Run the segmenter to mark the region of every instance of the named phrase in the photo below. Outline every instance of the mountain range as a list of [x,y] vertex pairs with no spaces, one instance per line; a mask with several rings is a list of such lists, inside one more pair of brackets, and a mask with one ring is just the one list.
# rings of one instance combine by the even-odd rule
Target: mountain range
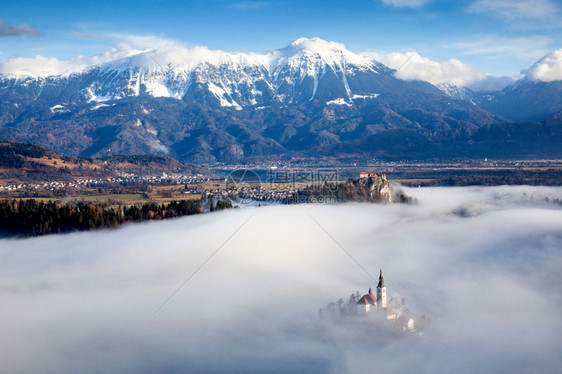
[[201,163],[260,161],[278,159],[392,159],[560,157],[562,134],[562,81],[542,82],[525,78],[499,92],[479,93],[455,86],[436,86],[423,81],[406,81],[395,77],[396,71],[368,57],[350,52],[341,44],[322,40],[301,38],[284,48],[262,53],[230,53],[203,48],[164,47],[154,50],[132,51],[111,61],[70,67],[56,74],[32,72],[25,69],[0,74],[0,138],[36,143],[63,154],[79,156],[102,156],[164,153],[180,160]]

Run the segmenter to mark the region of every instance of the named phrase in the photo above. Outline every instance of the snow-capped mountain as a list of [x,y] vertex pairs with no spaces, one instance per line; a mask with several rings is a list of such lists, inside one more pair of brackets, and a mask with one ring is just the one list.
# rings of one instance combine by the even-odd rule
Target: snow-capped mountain
[[562,48],[549,53],[535,63],[526,71],[524,77],[510,84],[501,90],[492,92],[475,92],[470,89],[449,84],[437,85],[443,92],[456,99],[467,100],[480,107],[514,121],[522,122],[527,121],[543,121],[557,114],[562,110]]
[[[46,61],[40,68],[26,60],[10,65],[0,66],[0,138],[37,143],[63,154],[94,156],[121,154],[167,153],[182,160],[202,162],[235,161],[257,158],[324,155],[334,157],[430,158],[451,155],[450,141],[466,138],[479,129],[505,120],[465,100],[456,100],[428,82],[399,80],[393,70],[370,58],[350,52],[341,44],[314,38],[300,38],[283,48],[261,53],[229,53],[201,47],[188,48],[172,46],[151,50],[114,51],[106,55],[59,62]],[[446,144],[442,152],[434,144]]]
[[452,98],[460,100],[465,100],[470,102],[476,105],[475,100],[475,94],[472,90],[468,88],[446,83],[436,85],[440,90]]
[[477,100],[477,104],[484,109],[491,111],[511,120],[520,122],[527,121],[539,121],[544,120],[562,111],[562,80],[551,81],[547,82],[533,79],[528,76],[511,85],[498,92],[482,94]]
[[546,82],[538,80],[534,80],[528,77],[525,77],[499,91],[491,92],[475,92],[468,88],[449,84],[440,84],[436,86],[444,93],[450,97],[457,100],[462,100],[501,116],[512,121],[522,122],[527,121],[541,121],[549,118],[562,110],[562,80]]
[[[144,51],[95,66],[78,66],[75,71],[67,70],[62,74],[56,75],[39,74],[32,76],[26,70],[4,73],[3,81],[22,82],[27,86],[52,87],[61,84],[75,86],[78,90],[72,94],[74,100],[104,101],[144,95],[181,99],[190,94],[203,100],[207,104],[215,102],[220,106],[238,108],[266,104],[272,101],[291,103],[313,100],[320,91],[323,100],[342,98],[349,102],[353,95],[373,95],[348,77],[361,73],[376,73],[387,68],[375,61],[350,52],[341,44],[315,38],[311,39],[301,38],[282,49],[273,50],[262,54],[229,53],[221,51],[212,51],[204,47],[186,48],[176,46]],[[330,84],[332,91],[327,95],[321,92],[324,84]]]

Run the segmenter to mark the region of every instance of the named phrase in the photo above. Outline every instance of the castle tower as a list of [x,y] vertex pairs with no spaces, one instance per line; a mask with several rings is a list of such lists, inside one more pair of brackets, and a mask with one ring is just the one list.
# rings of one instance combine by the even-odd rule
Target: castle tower
[[386,309],[387,307],[387,302],[386,287],[384,283],[384,279],[382,273],[382,268],[380,271],[379,282],[377,286],[377,296],[378,307]]

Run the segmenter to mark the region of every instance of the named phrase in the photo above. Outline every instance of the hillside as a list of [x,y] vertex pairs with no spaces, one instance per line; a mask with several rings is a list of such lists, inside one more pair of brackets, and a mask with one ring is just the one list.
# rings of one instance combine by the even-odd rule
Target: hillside
[[161,155],[127,156],[113,156],[99,159],[93,158],[84,158],[61,155],[37,145],[8,141],[0,141],[0,180],[4,183],[11,183],[57,181],[72,181],[78,179],[89,179],[112,178],[129,173],[141,176],[146,175],[162,175],[162,172],[179,172],[187,174],[197,174],[204,170],[195,166],[182,163],[172,158]]
[[480,94],[476,101],[477,105],[487,110],[491,111],[509,119],[520,122],[535,121],[541,121],[556,114],[562,110],[562,81],[545,82],[537,81],[528,78],[524,78],[498,92],[492,93]]

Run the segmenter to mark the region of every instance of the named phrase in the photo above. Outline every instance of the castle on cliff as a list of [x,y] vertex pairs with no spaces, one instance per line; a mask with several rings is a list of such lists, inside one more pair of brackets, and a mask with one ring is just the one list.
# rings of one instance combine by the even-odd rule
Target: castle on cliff
[[360,172],[360,176],[359,177],[360,179],[369,178],[375,178],[375,177],[387,179],[386,174],[382,173],[375,173],[371,172],[371,173],[363,171],[364,172]]
[[361,187],[365,192],[368,198],[367,201],[378,202],[386,202],[391,203],[393,200],[393,194],[391,188],[390,183],[387,178],[386,174],[382,173],[370,172],[366,172],[361,172],[357,181],[357,186]]

